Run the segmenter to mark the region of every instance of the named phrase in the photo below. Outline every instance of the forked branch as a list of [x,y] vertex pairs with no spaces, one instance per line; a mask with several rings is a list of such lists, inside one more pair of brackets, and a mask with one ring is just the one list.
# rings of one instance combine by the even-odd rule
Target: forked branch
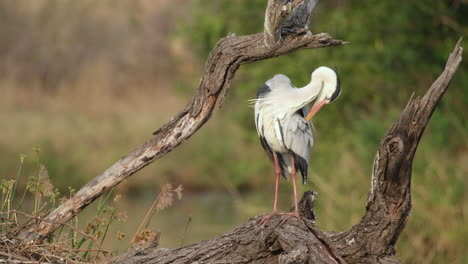
[[[136,172],[168,153],[194,134],[210,117],[217,101],[222,99],[230,87],[231,82],[240,65],[278,56],[299,50],[341,45],[343,41],[332,39],[330,35],[325,33],[313,35],[309,32],[300,36],[292,34],[287,37],[272,49],[265,44],[265,34],[261,33],[247,36],[229,36],[218,41],[209,56],[204,69],[204,74],[192,100],[185,108],[160,129],[154,133],[154,137],[117,162],[100,175],[96,177],[78,191],[75,195],[52,212],[36,225],[21,233],[20,238],[26,242],[40,241],[56,230],[60,224],[69,220],[105,192],[114,186],[120,183]],[[283,5],[271,5],[281,1],[269,1],[268,9],[276,12],[283,12]],[[295,5],[305,0],[294,0]]]

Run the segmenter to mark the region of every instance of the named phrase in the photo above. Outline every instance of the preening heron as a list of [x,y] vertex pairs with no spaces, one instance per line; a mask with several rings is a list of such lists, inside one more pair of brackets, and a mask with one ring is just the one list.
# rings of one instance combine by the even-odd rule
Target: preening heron
[[[303,185],[307,180],[308,162],[313,141],[313,134],[309,120],[325,105],[332,102],[338,98],[341,92],[340,81],[336,72],[330,68],[321,66],[311,74],[311,82],[304,87],[298,88],[293,85],[288,77],[282,74],[277,74],[259,88],[255,101],[255,122],[260,141],[268,157],[273,163],[275,167],[275,195],[273,212],[264,218],[263,222],[277,212],[277,208],[280,174],[287,179],[292,178],[294,195],[295,213],[283,213],[288,215],[298,217],[296,179],[297,169],[301,172]],[[310,111],[307,106],[313,99],[317,99]]]

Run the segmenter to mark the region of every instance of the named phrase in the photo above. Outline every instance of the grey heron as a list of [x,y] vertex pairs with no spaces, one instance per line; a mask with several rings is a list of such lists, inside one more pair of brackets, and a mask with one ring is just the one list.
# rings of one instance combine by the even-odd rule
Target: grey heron
[[[294,213],[281,213],[291,216],[299,217],[297,206],[296,171],[300,171],[302,175],[302,181],[304,185],[307,180],[308,162],[313,141],[312,127],[309,121],[323,106],[336,100],[341,92],[340,81],[336,72],[330,68],[322,66],[313,71],[310,83],[300,89],[293,85],[288,77],[282,74],[278,74],[261,86],[258,90],[255,101],[255,123],[260,141],[268,157],[273,163],[275,167],[275,195],[273,212],[265,217],[261,223],[265,222],[268,218],[277,213],[277,208],[280,174],[288,180],[292,178],[293,185],[295,209]],[[307,105],[316,98],[316,101],[309,112]]]

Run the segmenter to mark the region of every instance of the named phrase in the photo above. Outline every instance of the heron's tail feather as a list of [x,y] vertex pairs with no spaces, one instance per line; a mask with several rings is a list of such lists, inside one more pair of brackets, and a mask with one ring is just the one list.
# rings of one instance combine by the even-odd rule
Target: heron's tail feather
[[290,154],[290,155],[294,157],[295,164],[294,165],[297,171],[301,172],[302,178],[302,182],[304,186],[307,182],[308,172],[308,162],[302,157],[291,151]]
[[281,174],[284,178],[288,180],[290,175],[289,168],[290,167],[288,163],[290,163],[289,161],[289,157],[285,157],[284,154],[279,153],[277,152],[278,161],[280,166]]

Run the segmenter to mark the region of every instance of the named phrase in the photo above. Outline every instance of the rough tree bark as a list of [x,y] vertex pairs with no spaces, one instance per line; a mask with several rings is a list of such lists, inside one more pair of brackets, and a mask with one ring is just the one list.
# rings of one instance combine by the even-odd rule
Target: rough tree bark
[[[186,107],[166,124],[154,133],[154,137],[117,162],[100,175],[96,177],[82,188],[71,198],[45,217],[44,221],[39,222],[26,230],[21,230],[18,236],[24,242],[40,242],[45,238],[108,190],[151,163],[169,152],[178,146],[192,135],[210,118],[217,101],[221,103],[229,88],[236,71],[240,65],[278,56],[300,50],[340,45],[346,43],[340,40],[335,40],[329,35],[325,33],[313,35],[309,30],[302,30],[298,34],[292,33],[279,42],[279,34],[267,34],[261,33],[244,36],[236,36],[232,34],[225,38],[220,39],[209,55],[204,70],[204,74],[192,100]],[[274,29],[277,33],[284,18],[294,7],[301,8],[300,3],[314,1],[316,0],[269,0],[265,20],[266,28]]]
[[375,157],[371,180],[371,186],[364,216],[359,223],[346,232],[323,232],[317,229],[313,221],[307,220],[314,197],[304,196],[301,202],[301,216],[305,217],[300,220],[292,218],[281,224],[283,216],[273,216],[266,227],[258,226],[263,216],[255,217],[231,232],[211,240],[172,250],[154,247],[134,249],[110,262],[114,264],[121,263],[172,263],[176,264],[187,263],[341,263],[358,264],[369,263],[396,264],[401,262],[394,257],[394,246],[407,221],[411,208],[411,197],[410,192],[412,161],[423,132],[437,104],[448,87],[461,61],[462,49],[459,40],[456,45],[447,62],[445,69],[422,98],[418,97],[410,100],[397,123],[393,125],[383,138]]

